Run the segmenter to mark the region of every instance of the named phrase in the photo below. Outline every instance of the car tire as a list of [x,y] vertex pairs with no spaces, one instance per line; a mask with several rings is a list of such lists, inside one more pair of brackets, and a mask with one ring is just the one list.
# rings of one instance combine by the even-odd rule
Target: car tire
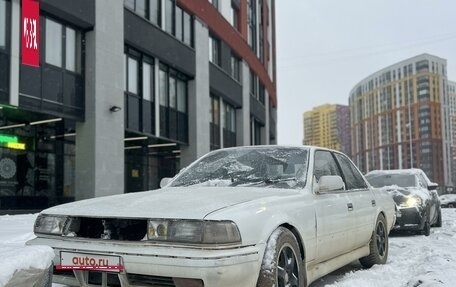
[[442,215],[441,208],[439,208],[438,211],[437,220],[435,224],[434,223],[433,227],[442,227]]
[[268,240],[267,246],[264,255],[256,287],[286,286],[295,287],[301,287],[306,286],[305,283],[304,269],[302,263],[300,249],[295,236],[291,231],[283,227],[280,227],[274,231]]
[[423,234],[421,235],[429,236],[431,232],[430,233],[431,229],[431,226],[429,222],[430,221],[426,221],[421,232]]
[[369,244],[370,254],[367,256],[360,258],[359,260],[362,266],[366,268],[369,268],[376,264],[385,264],[387,260],[388,254],[389,243],[388,242],[388,233],[386,221],[385,217],[381,213],[377,219],[373,233]]
[[452,203],[450,203],[446,206],[449,208],[453,208],[456,206]]

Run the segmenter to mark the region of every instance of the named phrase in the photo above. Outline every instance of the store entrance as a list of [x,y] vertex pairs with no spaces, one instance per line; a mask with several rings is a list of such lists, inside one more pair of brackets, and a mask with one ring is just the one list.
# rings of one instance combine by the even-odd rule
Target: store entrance
[[17,118],[13,121],[5,117],[0,124],[0,214],[12,213],[35,212],[59,204],[74,201],[75,163],[74,131],[71,124],[61,119],[48,119],[37,121],[30,121],[26,124],[22,124]]
[[159,188],[159,185],[162,178],[167,177],[173,177],[179,170],[180,155],[178,146],[175,144],[146,144],[138,145],[138,143],[126,143],[125,152],[125,193],[132,192],[151,190]]

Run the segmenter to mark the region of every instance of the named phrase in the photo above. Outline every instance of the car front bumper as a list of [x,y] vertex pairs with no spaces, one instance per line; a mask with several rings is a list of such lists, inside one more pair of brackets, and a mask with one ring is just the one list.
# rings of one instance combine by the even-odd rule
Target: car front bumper
[[396,222],[394,228],[396,230],[419,230],[423,229],[425,222],[425,213],[423,208],[417,207],[399,207],[398,209]]
[[[116,273],[84,271],[65,272],[55,273],[53,282],[75,286],[82,285],[80,280],[85,280],[92,275],[102,275],[105,279],[108,273],[110,278],[123,282],[121,287],[138,286],[133,281],[141,281],[166,280],[172,283],[176,278],[185,279],[198,279],[204,282],[204,287],[255,286],[257,281],[264,250],[264,244],[235,248],[211,249],[166,245],[160,245],[138,242],[127,242],[76,240],[38,237],[28,242],[29,245],[47,245],[53,247],[55,254],[54,265],[61,265],[59,253],[63,251],[77,253],[99,255],[120,256],[124,270],[116,274]],[[180,286],[178,285],[167,285],[168,286]]]

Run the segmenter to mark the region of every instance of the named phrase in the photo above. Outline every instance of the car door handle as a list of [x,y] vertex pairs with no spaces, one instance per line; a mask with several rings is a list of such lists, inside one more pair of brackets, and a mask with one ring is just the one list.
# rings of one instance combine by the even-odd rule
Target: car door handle
[[347,203],[348,211],[353,211],[353,204],[351,203]]
[[374,200],[372,200],[371,203],[374,208],[376,205],[376,201]]

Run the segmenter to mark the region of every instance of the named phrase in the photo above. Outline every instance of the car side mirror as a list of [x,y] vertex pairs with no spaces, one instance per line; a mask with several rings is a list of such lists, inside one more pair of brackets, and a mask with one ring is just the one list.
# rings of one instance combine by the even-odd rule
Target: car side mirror
[[162,188],[169,184],[171,182],[172,178],[166,177],[165,177],[161,179],[160,184],[160,188]]
[[316,192],[319,193],[324,193],[338,191],[344,191],[345,189],[345,185],[341,177],[340,176],[332,175],[328,175],[324,176],[321,176],[319,181],[317,185]]
[[428,190],[432,191],[430,190],[436,190],[438,186],[438,184],[436,183],[432,183],[428,184]]

